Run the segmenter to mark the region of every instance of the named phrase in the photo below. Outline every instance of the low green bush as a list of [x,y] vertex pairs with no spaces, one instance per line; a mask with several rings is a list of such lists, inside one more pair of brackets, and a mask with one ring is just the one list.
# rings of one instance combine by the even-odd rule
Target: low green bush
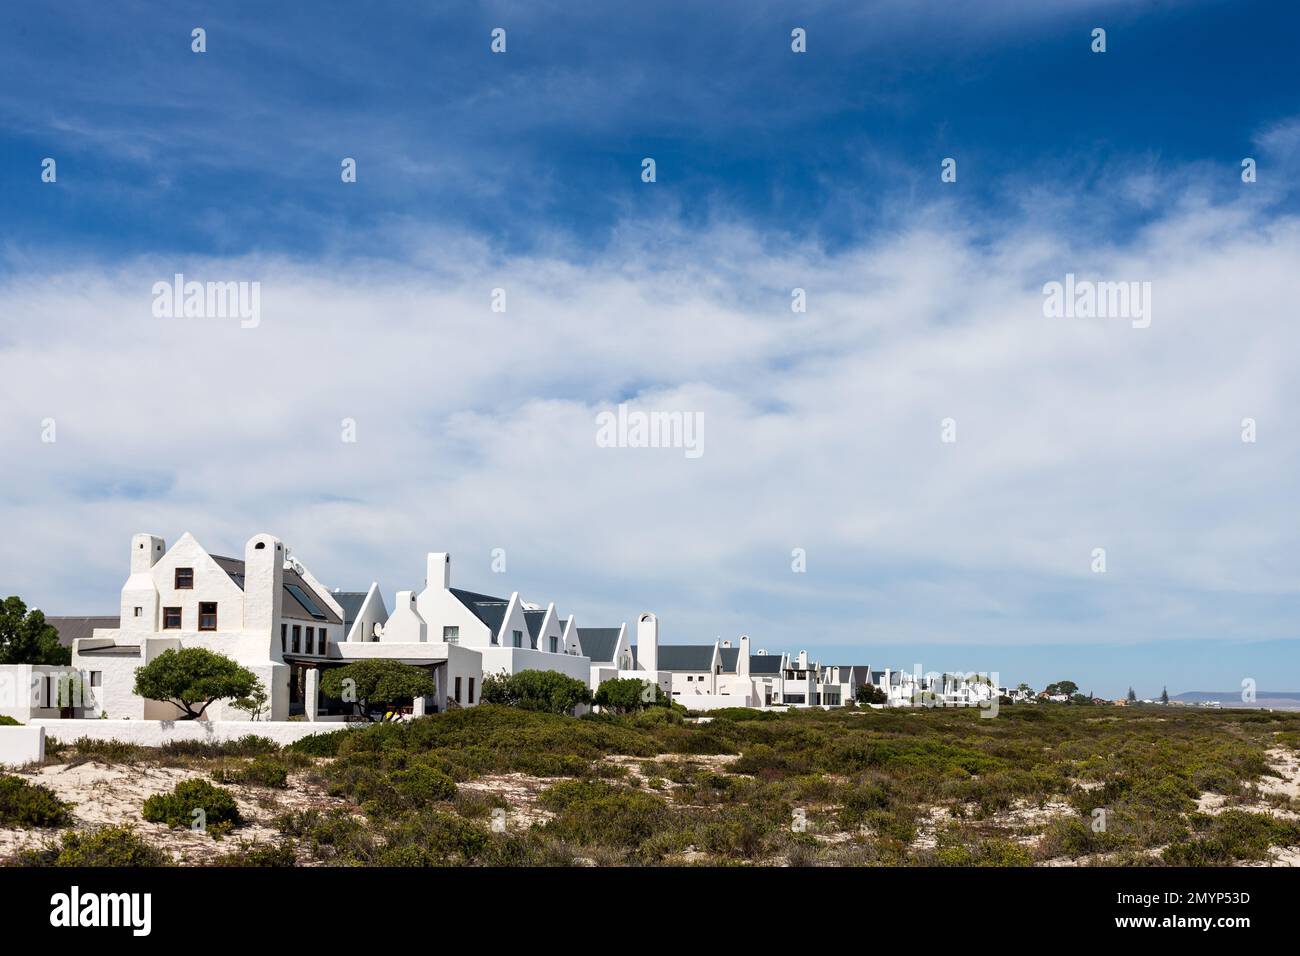
[[116,868],[165,866],[170,863],[169,857],[162,851],[148,844],[129,826],[101,828],[90,832],[68,831],[62,835],[60,842],[39,849],[26,851],[18,855],[17,862],[23,866]]
[[31,783],[20,777],[0,773],[0,825],[28,827],[57,827],[66,825],[71,821],[70,808],[45,786]]
[[170,793],[151,796],[144,803],[142,815],[149,822],[164,823],[173,828],[190,828],[199,820],[206,831],[216,837],[243,823],[236,801],[230,792],[203,779],[192,779],[179,782]]

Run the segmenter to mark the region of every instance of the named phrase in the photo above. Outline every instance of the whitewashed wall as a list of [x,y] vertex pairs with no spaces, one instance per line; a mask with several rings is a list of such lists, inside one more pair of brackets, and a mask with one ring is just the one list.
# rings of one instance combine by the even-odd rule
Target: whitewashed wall
[[19,766],[40,761],[44,758],[45,732],[43,728],[36,726],[0,726],[0,766]]
[[[68,744],[83,736],[102,741],[115,740],[142,746],[156,747],[172,741],[199,741],[215,743],[237,740],[250,734],[268,738],[283,746],[309,736],[363,725],[338,722],[241,721],[80,720],[33,719],[29,726],[44,728],[47,735]],[[14,730],[27,728],[0,728],[0,730]]]

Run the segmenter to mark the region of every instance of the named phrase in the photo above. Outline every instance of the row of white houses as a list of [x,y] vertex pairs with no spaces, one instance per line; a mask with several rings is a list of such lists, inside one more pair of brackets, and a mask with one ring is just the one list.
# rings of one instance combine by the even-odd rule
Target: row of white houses
[[[20,720],[55,717],[173,720],[179,714],[174,705],[134,695],[134,671],[170,648],[203,647],[226,655],[256,674],[268,693],[263,719],[342,720],[351,707],[323,696],[318,689],[322,670],[364,660],[396,660],[428,670],[436,680],[436,694],[413,702],[415,714],[477,705],[484,675],[537,670],[557,671],[588,683],[593,691],[608,679],[632,677],[652,682],[687,708],[840,706],[855,701],[859,688],[869,683],[885,691],[888,705],[908,705],[924,690],[936,702],[974,704],[1002,690],[972,675],[956,677],[857,666],[818,665],[802,650],[795,656],[751,649],[749,637],[697,645],[659,644],[659,619],[651,612],[640,613],[633,627],[579,627],[575,615],[561,616],[554,604],[525,603],[517,592],[499,597],[452,587],[450,554],[429,553],[423,589],[399,591],[390,612],[375,582],[366,591],[329,590],[279,538],[260,533],[247,541],[242,559],[213,555],[187,532],[169,549],[158,535],[136,534],[131,541],[130,569],[116,618],[48,618],[72,644],[71,667],[0,666],[0,713]],[[214,704],[204,716],[211,721],[249,719],[227,701]],[[72,676],[78,693],[73,701],[59,694]]]

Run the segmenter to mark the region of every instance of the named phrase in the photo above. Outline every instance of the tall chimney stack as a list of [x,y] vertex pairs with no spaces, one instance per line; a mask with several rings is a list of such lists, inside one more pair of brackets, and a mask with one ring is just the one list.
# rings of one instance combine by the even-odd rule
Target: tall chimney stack
[[644,612],[639,617],[637,627],[637,659],[640,668],[647,671],[657,671],[658,625],[657,617],[652,612]]

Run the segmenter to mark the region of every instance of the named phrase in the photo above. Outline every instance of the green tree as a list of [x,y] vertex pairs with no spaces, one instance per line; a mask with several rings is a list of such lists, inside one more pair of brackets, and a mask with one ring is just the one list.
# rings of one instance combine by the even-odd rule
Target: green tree
[[436,694],[436,682],[428,672],[418,667],[391,660],[367,660],[324,671],[320,683],[321,690],[327,696],[353,705],[357,713],[371,720],[369,712],[372,707],[385,707],[408,703],[419,697]]
[[659,686],[652,681],[629,677],[606,680],[599,687],[593,699],[595,704],[606,710],[617,713],[630,713],[639,711],[650,706],[666,706],[668,698]]
[[167,649],[147,664],[135,671],[134,694],[148,699],[171,702],[183,711],[185,720],[199,719],[216,700],[247,698],[258,684],[255,675],[228,657],[202,648]]
[[577,706],[591,703],[593,698],[586,683],[555,671],[524,670],[514,675],[491,675],[484,679],[480,700],[484,703],[496,703],[528,710],[556,713],[571,713]]
[[1126,698],[1129,703],[1137,702],[1137,697],[1134,689],[1130,686],[1127,693],[1127,698]]
[[1051,683],[1045,688],[1044,693],[1050,696],[1060,695],[1064,695],[1068,697],[1074,697],[1078,692],[1078,687],[1076,683],[1068,680]]
[[856,699],[859,704],[884,704],[887,700],[886,692],[883,689],[875,687],[872,683],[868,683],[857,688]]
[[25,664],[68,665],[71,660],[71,650],[60,645],[56,629],[46,621],[42,612],[38,609],[28,610],[24,602],[17,596],[9,596],[0,605],[0,664]]
[[256,681],[250,693],[233,701],[231,706],[235,709],[248,713],[251,721],[257,721],[265,710],[269,698],[261,681]]
[[1162,704],[1169,704],[1169,696],[1167,691],[1167,687],[1162,687],[1162,690],[1160,698]]

